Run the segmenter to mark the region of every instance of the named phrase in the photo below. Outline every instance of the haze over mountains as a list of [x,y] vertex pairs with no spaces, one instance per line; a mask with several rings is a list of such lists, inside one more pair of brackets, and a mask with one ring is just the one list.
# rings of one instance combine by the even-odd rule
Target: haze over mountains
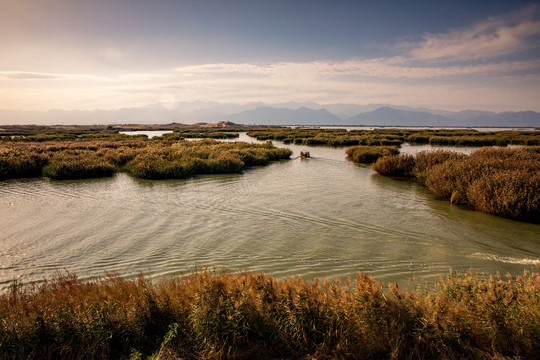
[[253,125],[311,125],[320,126],[324,125],[397,126],[438,126],[461,127],[540,127],[540,113],[529,111],[496,113],[487,111],[469,110],[457,112],[381,104],[360,105],[350,104],[336,104],[322,105],[314,103],[297,103],[293,102],[278,104],[250,103],[241,105],[235,104],[223,104],[212,102],[195,102],[189,103],[154,104],[139,108],[126,108],[114,110],[75,111],[53,110],[43,112],[31,111],[0,110],[0,125],[34,124],[43,125],[66,124],[165,124],[174,122],[189,124],[205,122],[212,123],[220,121],[229,121],[240,124]]

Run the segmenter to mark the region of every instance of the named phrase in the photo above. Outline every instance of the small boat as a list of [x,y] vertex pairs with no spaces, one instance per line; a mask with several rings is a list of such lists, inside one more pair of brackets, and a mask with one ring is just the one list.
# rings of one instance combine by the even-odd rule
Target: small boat
[[300,153],[300,157],[303,158],[310,158],[310,154],[309,151],[301,151]]

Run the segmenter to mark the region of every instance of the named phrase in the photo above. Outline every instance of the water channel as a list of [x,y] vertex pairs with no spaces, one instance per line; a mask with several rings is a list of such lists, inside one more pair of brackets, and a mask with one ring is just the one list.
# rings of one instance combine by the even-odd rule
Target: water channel
[[[343,148],[299,146],[274,142],[278,146],[287,146],[294,151],[291,159],[248,170],[240,174],[203,176],[176,181],[144,181],[121,173],[112,178],[74,181],[51,181],[46,178],[0,181],[0,289],[5,289],[14,278],[24,282],[49,280],[55,272],[67,270],[84,279],[115,272],[127,277],[135,277],[141,272],[152,278],[185,274],[207,266],[227,269],[231,271],[251,270],[281,277],[301,275],[307,279],[318,277],[353,277],[360,272],[376,275],[379,280],[404,283],[413,278],[430,281],[448,273],[450,269],[491,274],[497,272],[519,274],[525,269],[538,271],[540,252],[540,225],[520,222],[461,208],[436,199],[428,190],[413,183],[381,177],[368,167],[347,161]],[[402,152],[411,153],[428,148],[403,145]],[[299,159],[301,149],[310,150],[312,159]],[[241,133],[241,141],[256,141]],[[469,153],[475,148],[459,148]]]

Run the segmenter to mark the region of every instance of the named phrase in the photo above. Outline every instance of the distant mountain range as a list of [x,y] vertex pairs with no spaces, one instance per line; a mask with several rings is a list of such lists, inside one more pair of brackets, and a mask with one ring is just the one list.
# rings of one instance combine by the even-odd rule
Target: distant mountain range
[[343,122],[341,118],[325,109],[314,110],[306,107],[301,107],[295,110],[286,108],[275,108],[267,106],[245,111],[227,116],[227,120],[239,124],[268,125],[319,125],[332,125],[339,124]]
[[44,112],[0,110],[0,125],[34,124],[38,125],[69,124],[85,124],[89,125],[108,124],[162,124],[175,122],[188,124],[204,122],[211,123],[222,121],[229,121],[240,124],[257,125],[284,125],[321,126],[326,125],[397,126],[470,127],[540,127],[540,113],[531,111],[494,113],[486,111],[470,110],[458,112],[382,104],[359,105],[353,104],[334,104],[322,105],[314,103],[286,103],[278,104],[250,103],[241,105],[235,104],[223,104],[212,102],[195,102],[191,103],[176,103],[173,107],[154,104],[139,108],[126,108],[115,110],[74,111],[52,110]]

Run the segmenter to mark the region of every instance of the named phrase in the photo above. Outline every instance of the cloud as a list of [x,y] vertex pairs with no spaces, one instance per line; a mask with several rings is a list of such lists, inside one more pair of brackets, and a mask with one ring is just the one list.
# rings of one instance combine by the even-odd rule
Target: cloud
[[469,28],[457,29],[444,34],[428,34],[424,36],[422,41],[418,43],[402,43],[397,46],[402,49],[412,48],[405,56],[413,60],[434,61],[462,61],[497,58],[501,56],[510,55],[533,49],[538,48],[538,37],[540,33],[540,22],[537,18],[538,6],[532,5],[518,11],[504,15],[494,16]]
[[99,76],[95,76],[83,74],[71,74],[49,73],[30,72],[16,71],[0,71],[0,79],[13,80],[67,80],[100,81],[113,80],[107,77]]
[[94,109],[133,106],[142,106],[152,103],[159,103],[166,108],[173,109],[178,101],[212,101],[238,103],[257,101],[269,103],[296,101],[312,101],[322,103],[393,103],[397,105],[428,106],[449,109],[479,108],[495,110],[532,109],[539,110],[535,94],[539,92],[540,76],[540,60],[512,61],[447,66],[439,65],[411,65],[406,57],[393,57],[362,60],[356,59],[344,61],[282,62],[264,64],[230,63],[206,64],[180,67],[159,73],[128,74],[111,77],[96,77],[73,74],[50,74],[15,72],[0,72],[0,94],[3,101],[0,107],[15,109],[40,100],[45,107]]
[[351,80],[358,80],[358,78],[374,78],[398,80],[417,80],[467,75],[488,76],[499,76],[518,73],[532,73],[540,71],[540,60],[533,60],[471,65],[435,66],[409,65],[407,59],[398,57],[387,59],[383,58],[364,60],[351,60],[340,62],[325,62],[321,61],[304,63],[296,62],[282,62],[271,64],[208,64],[176,68],[174,73],[185,79],[197,80],[226,79],[234,78],[241,79],[295,79],[328,80],[332,79]]
[[[144,71],[137,73],[114,73],[108,76],[18,71],[0,71],[0,108],[40,107],[103,108],[115,108],[127,106],[142,106],[152,103],[159,103],[165,108],[174,109],[178,101],[212,101],[238,103],[260,101],[269,103],[295,101],[313,101],[321,103],[363,103],[376,102],[403,105],[437,107],[447,109],[479,108],[490,110],[539,109],[537,95],[540,90],[540,59],[530,50],[529,57],[521,56],[525,51],[537,48],[540,35],[540,22],[536,20],[537,8],[533,6],[504,16],[491,17],[475,25],[441,34],[428,34],[418,41],[400,44],[398,55],[385,57],[355,58],[338,61],[286,61],[266,63],[241,62],[196,64],[168,69],[160,68],[159,72]],[[115,54],[112,50],[111,55],[113,61]]]
[[0,72],[0,78],[16,80],[45,80],[56,79],[60,78],[60,76],[53,74],[40,73],[22,72]]

